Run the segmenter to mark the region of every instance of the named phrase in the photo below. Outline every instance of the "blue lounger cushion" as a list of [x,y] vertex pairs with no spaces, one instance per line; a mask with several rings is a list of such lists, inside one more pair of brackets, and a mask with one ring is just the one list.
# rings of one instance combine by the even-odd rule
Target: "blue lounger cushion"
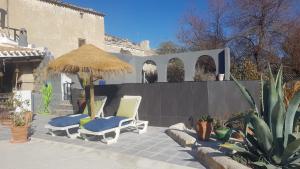
[[[89,122],[83,126],[86,130],[92,131],[95,132],[99,132],[107,130],[113,128],[118,127],[120,121],[128,118],[124,117],[120,117],[116,116],[108,119],[101,118],[97,118]],[[128,122],[124,123],[122,124],[124,125],[130,123]]]
[[82,115],[75,116],[71,117],[73,116],[66,116],[58,117],[53,119],[49,122],[47,123],[49,124],[56,127],[63,127],[75,125],[80,123],[80,119],[88,117],[88,115],[86,114],[80,114]]

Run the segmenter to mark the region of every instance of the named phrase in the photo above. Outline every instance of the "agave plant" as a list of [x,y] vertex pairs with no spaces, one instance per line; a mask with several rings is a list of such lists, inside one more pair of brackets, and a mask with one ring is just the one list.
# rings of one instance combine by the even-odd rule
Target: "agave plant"
[[[286,109],[284,102],[284,97],[282,79],[282,66],[274,79],[269,65],[269,80],[265,82],[261,78],[261,106],[258,110],[257,105],[248,90],[233,77],[232,78],[235,82],[253,110],[246,114],[229,120],[228,122],[243,118],[245,126],[244,136],[245,134],[245,142],[242,144],[234,144],[226,143],[219,146],[229,149],[234,150],[240,153],[246,154],[254,161],[253,164],[263,167],[270,168],[278,167],[285,168],[300,168],[300,139],[293,135],[293,127],[295,120],[296,122],[295,116],[297,112],[300,113],[298,109],[300,102],[300,90],[296,93],[289,103]],[[252,129],[255,135],[252,135],[247,133],[248,128]]]

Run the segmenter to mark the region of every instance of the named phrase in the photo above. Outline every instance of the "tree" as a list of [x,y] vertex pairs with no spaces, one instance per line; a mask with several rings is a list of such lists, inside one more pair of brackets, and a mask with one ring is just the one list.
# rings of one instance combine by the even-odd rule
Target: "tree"
[[226,43],[226,39],[224,35],[225,17],[227,9],[227,5],[224,0],[210,0],[210,7],[209,12],[211,15],[208,20],[196,14],[193,10],[189,12],[182,18],[182,24],[178,33],[177,38],[186,45],[189,49],[194,50],[201,50],[210,49],[223,48]]
[[258,71],[257,65],[253,63],[254,62],[250,59],[248,58],[244,58],[239,62],[237,62],[231,65],[231,73],[236,79],[241,80],[259,80],[260,78],[260,73]]
[[214,60],[209,56],[200,56],[202,57],[198,58],[197,63],[196,61],[195,72],[194,81],[212,81],[216,80],[216,66]]
[[167,81],[170,82],[180,82],[184,81],[184,67],[183,63],[180,59],[176,58],[174,58],[170,60],[168,64],[167,71]]
[[284,63],[291,68],[296,73],[300,74],[300,34],[300,22],[297,23],[290,27],[290,29],[284,42],[282,47],[286,55],[284,58]]
[[290,13],[292,6],[291,0],[233,0],[231,5],[233,9],[230,16],[230,23],[232,26],[233,33],[231,39],[238,42],[235,48],[247,50],[243,52],[246,56],[253,56],[257,65],[259,65],[263,62],[267,60],[267,56],[270,54],[278,55],[281,51],[280,47],[286,33],[288,29],[287,24],[291,19]]
[[176,53],[184,52],[184,49],[181,47],[177,45],[171,41],[166,41],[168,42],[164,42],[160,44],[158,49],[155,51],[159,54],[162,55]]

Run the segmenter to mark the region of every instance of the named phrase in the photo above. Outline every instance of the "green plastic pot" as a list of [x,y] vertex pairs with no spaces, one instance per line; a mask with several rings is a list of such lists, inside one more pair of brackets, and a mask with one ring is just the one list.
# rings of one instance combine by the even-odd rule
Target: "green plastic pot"
[[220,140],[225,140],[229,138],[230,137],[231,129],[226,127],[222,127],[222,128],[215,129],[215,137]]

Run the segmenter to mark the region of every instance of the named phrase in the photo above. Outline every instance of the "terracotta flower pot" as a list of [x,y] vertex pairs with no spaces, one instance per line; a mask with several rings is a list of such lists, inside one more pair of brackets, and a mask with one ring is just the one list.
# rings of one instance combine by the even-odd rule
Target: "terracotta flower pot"
[[211,122],[203,121],[199,121],[197,122],[198,132],[198,136],[200,140],[209,140],[213,127]]
[[12,126],[11,129],[11,138],[10,142],[13,143],[23,143],[28,141],[28,126]]
[[231,136],[232,138],[243,141],[244,139],[243,135],[238,132],[233,132]]
[[13,143],[23,143],[28,141],[28,130],[32,121],[32,112],[25,112],[24,115],[25,125],[23,126],[15,126],[14,123],[11,125],[11,138],[10,142]]

